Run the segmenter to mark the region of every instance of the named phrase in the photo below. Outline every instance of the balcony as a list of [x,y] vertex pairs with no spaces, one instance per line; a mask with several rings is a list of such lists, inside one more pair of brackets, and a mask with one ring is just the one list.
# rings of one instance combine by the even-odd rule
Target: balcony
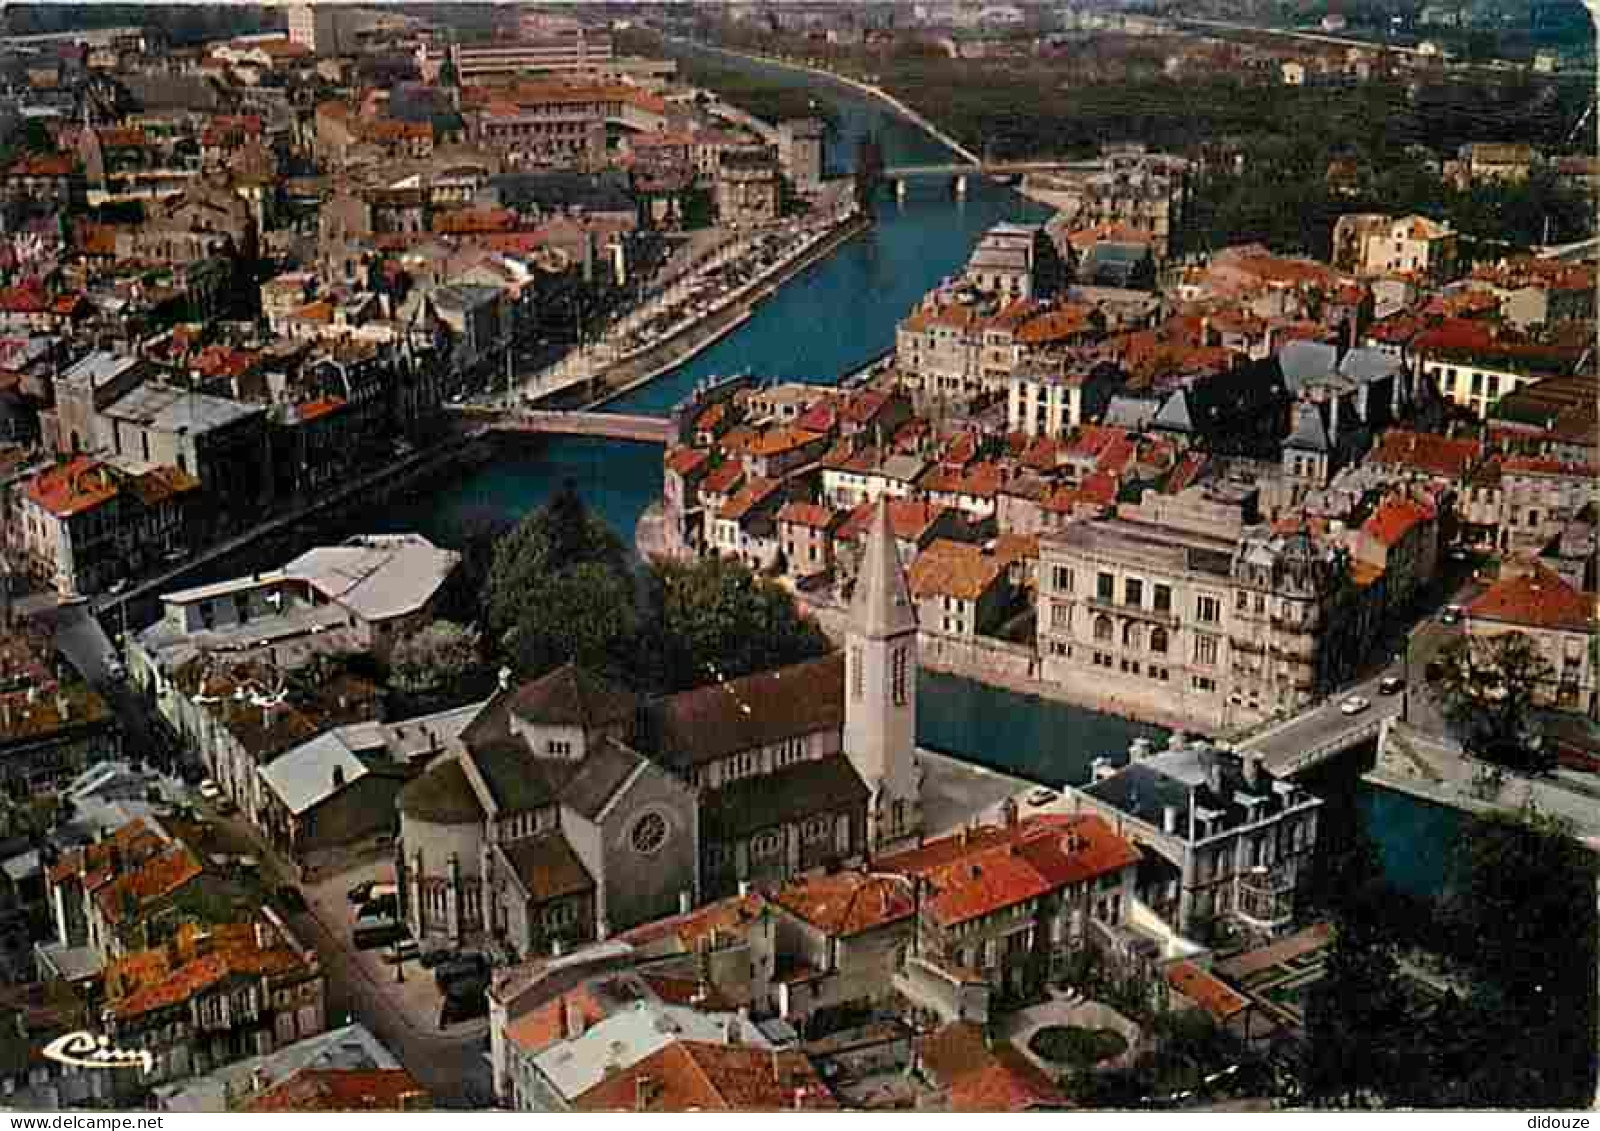
[[1261,865],[1257,865],[1237,878],[1235,909],[1235,916],[1249,929],[1270,936],[1279,934],[1292,924],[1294,886],[1290,879]]
[[1150,623],[1176,628],[1178,624],[1178,618],[1170,612],[1160,612],[1143,606],[1123,604],[1092,597],[1085,599],[1084,604],[1092,610],[1110,615],[1136,619]]

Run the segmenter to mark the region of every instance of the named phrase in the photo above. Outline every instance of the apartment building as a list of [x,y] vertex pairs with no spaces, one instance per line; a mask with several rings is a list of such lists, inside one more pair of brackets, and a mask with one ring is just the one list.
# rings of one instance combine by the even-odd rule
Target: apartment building
[[1571,374],[1581,360],[1583,350],[1528,341],[1499,334],[1493,325],[1475,320],[1456,319],[1423,332],[1413,340],[1411,348],[1420,369],[1445,398],[1466,409],[1479,419],[1487,419],[1500,398],[1539,380]]
[[429,43],[417,50],[417,65],[425,82],[437,82],[447,60],[452,64],[459,82],[466,83],[497,77],[524,75],[557,76],[592,76],[610,67],[615,58],[611,33],[608,29],[587,27],[574,23],[566,27],[547,23],[538,27],[529,26],[516,37],[471,43]]
[[1331,618],[1346,569],[1344,552],[1323,548],[1305,532],[1278,533],[1267,527],[1245,525],[1245,507],[1210,497],[1202,486],[1169,497],[1146,491],[1142,505],[1121,507],[1115,517],[1073,523],[1040,538],[1038,646],[1043,679],[1063,683],[1088,699],[1214,729],[1305,707],[1348,665],[1356,642],[1346,640]]

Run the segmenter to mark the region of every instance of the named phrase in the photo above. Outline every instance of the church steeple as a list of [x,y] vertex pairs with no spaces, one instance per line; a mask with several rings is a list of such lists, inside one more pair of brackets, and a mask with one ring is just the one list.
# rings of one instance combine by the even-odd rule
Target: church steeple
[[858,574],[852,601],[850,622],[853,630],[875,639],[883,639],[916,630],[916,616],[903,570],[900,564],[888,508],[888,498],[885,494],[876,503],[868,534],[861,568]]
[[871,793],[868,817],[868,841],[872,852],[914,836],[921,825],[920,774],[915,752],[917,653],[917,619],[890,521],[887,498],[881,498],[876,505],[854,591],[846,643],[845,752]]

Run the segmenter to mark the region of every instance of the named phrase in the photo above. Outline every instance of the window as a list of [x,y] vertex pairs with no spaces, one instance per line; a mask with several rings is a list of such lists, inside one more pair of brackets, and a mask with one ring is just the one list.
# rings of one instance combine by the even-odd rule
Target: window
[[803,760],[805,756],[805,743],[804,738],[792,738],[784,741],[777,746],[775,764],[777,768],[782,768]]
[[783,847],[783,835],[778,832],[767,832],[752,839],[750,851],[753,858],[760,860],[770,860],[780,855]]
[[1143,584],[1141,579],[1133,578],[1126,578],[1125,585],[1124,603],[1129,606],[1142,607],[1143,603]]
[[1249,596],[1248,592],[1240,589],[1237,593],[1236,609],[1240,611],[1247,611],[1249,604]]
[[1210,693],[1214,691],[1216,686],[1214,680],[1209,677],[1195,676],[1192,681],[1194,690]]
[[577,913],[574,904],[570,902],[563,902],[549,905],[544,909],[542,919],[546,931],[558,930],[572,925],[577,920]]
[[894,705],[903,707],[909,700],[909,677],[908,650],[904,645],[894,649],[892,656],[892,697]]
[[1095,641],[1109,642],[1113,637],[1113,624],[1110,617],[1102,615],[1096,618],[1093,629]]
[[1054,588],[1058,591],[1066,593],[1072,593],[1074,579],[1072,570],[1068,567],[1058,565],[1053,568],[1053,580]]
[[565,758],[571,756],[572,745],[570,741],[562,740],[548,740],[547,745],[547,753],[552,757]]
[[1070,629],[1072,605],[1064,602],[1056,602],[1051,605],[1051,626],[1058,629]]
[[1154,653],[1161,654],[1166,654],[1168,650],[1168,636],[1166,630],[1161,627],[1156,627],[1151,630],[1149,641],[1149,650]]
[[852,647],[850,654],[850,666],[852,670],[852,697],[858,701],[864,698],[864,685],[865,681],[861,647]]
[[642,855],[655,855],[664,845],[668,836],[668,828],[666,820],[660,813],[648,812],[636,821],[630,833],[630,843],[634,850]]
[[802,839],[808,846],[826,842],[831,839],[833,828],[833,820],[825,815],[808,819],[802,827]]
[[1123,625],[1122,642],[1124,648],[1137,649],[1140,643],[1140,625],[1134,621],[1128,621]]
[[1196,598],[1196,613],[1199,620],[1203,623],[1217,623],[1220,619],[1220,601],[1214,596],[1202,594]]
[[1197,663],[1209,665],[1215,665],[1217,661],[1217,637],[1202,635],[1196,637],[1194,643],[1194,658]]
[[1161,613],[1170,613],[1172,592],[1170,586],[1158,583],[1154,586],[1153,595],[1153,603],[1155,611]]
[[1112,574],[1105,572],[1100,572],[1097,577],[1097,599],[1109,603],[1114,601],[1114,578]]

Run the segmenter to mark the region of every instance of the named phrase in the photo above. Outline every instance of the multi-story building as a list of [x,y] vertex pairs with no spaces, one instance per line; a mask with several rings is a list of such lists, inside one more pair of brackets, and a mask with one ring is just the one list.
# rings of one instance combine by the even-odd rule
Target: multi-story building
[[970,829],[876,861],[877,870],[909,876],[914,886],[915,934],[897,986],[912,1002],[936,1014],[946,1012],[924,987],[937,984],[938,972],[969,971],[977,973],[997,997],[1020,997],[1039,987],[1077,950],[1104,944],[1127,924],[1141,855],[1107,820],[1093,814],[1043,815],[1019,821],[1015,803],[1007,805],[1003,825]]
[[812,118],[785,120],[779,124],[779,155],[784,172],[796,189],[802,192],[814,191],[821,183],[825,169],[825,130],[822,121]]
[[1476,320],[1453,320],[1422,332],[1410,345],[1420,370],[1447,399],[1468,410],[1480,420],[1487,419],[1500,398],[1536,381],[1573,374],[1583,355],[1581,349],[1514,339],[1497,333],[1492,325]]
[[1595,505],[1596,466],[1585,463],[1568,463],[1552,459],[1523,456],[1510,456],[1499,461],[1500,498],[1502,511],[1499,529],[1500,550],[1521,556],[1537,554],[1559,537],[1564,527],[1584,509]]
[[1088,358],[1060,357],[1027,361],[1016,368],[1007,383],[1007,421],[1009,430],[1035,436],[1062,437],[1082,424],[1098,418],[1121,383],[1123,374],[1113,362]]
[[318,56],[334,56],[352,52],[355,46],[351,21],[352,12],[337,4],[329,3],[303,3],[290,6],[288,16],[288,35],[291,42],[302,45]]
[[1559,709],[1580,712],[1593,719],[1600,718],[1600,685],[1595,664],[1596,607],[1593,595],[1580,590],[1544,567],[1537,565],[1501,579],[1466,607],[1466,634],[1482,639],[1515,632],[1530,638],[1551,669],[1548,681],[1535,691],[1536,701]]
[[1303,532],[1278,534],[1265,527],[1246,527],[1243,507],[1209,499],[1203,486],[1166,497],[1147,491],[1141,506],[1122,506],[1115,517],[1073,523],[1040,539],[1038,647],[1043,678],[1079,690],[1086,698],[1214,729],[1305,706],[1343,674],[1360,642],[1346,639],[1333,613],[1345,589],[1345,553],[1322,547]]
[[1437,283],[1448,282],[1455,273],[1458,251],[1458,234],[1448,226],[1418,215],[1395,218],[1379,214],[1350,214],[1340,217],[1335,227],[1333,264],[1336,269],[1364,277],[1402,274]]
[[777,220],[781,212],[783,199],[782,186],[776,165],[765,153],[755,154],[724,154],[717,168],[715,191],[717,213],[723,223],[744,226],[767,224]]
[[1050,298],[1065,284],[1068,270],[1043,225],[1027,225],[1003,222],[989,229],[975,246],[964,272],[964,278],[981,292],[998,296],[1002,302]]
[[300,943],[276,915],[264,908],[259,919],[249,922],[178,926],[163,943],[120,956],[106,967],[105,1033],[116,1047],[146,1049],[153,1055],[154,1068],[139,1081],[145,1085],[172,1082],[250,1056],[267,1055],[284,1046],[322,1033],[326,1027],[324,983],[317,951]]
[[610,30],[573,23],[564,26],[548,22],[524,28],[515,39],[498,39],[467,43],[430,43],[417,48],[417,65],[425,81],[436,82],[448,59],[460,83],[475,83],[492,77],[525,75],[591,77],[609,69],[615,58]]
[[193,548],[199,526],[200,483],[194,476],[175,467],[157,465],[138,473],[80,454],[54,466],[21,483],[13,508],[17,520],[8,537],[28,574],[61,595],[93,595]]
[[76,681],[58,682],[50,664],[51,643],[12,629],[0,635],[0,782],[19,795],[43,795],[81,773],[88,766],[116,758],[121,750],[121,731],[106,701],[91,688]]
[[1127,765],[1085,784],[1067,786],[1073,803],[1104,818],[1144,852],[1138,875],[1138,899],[1174,929],[1188,935],[1204,934],[1205,921],[1230,920],[1249,936],[1271,938],[1282,934],[1292,925],[1296,894],[1308,880],[1316,845],[1322,800],[1292,782],[1273,779],[1256,760],[1202,744],[1188,745],[1176,736],[1168,750],[1153,754],[1147,739],[1136,742]]
[[607,126],[612,123],[640,132],[658,132],[668,127],[667,103],[644,90],[621,83],[520,83],[463,98],[463,112],[469,123],[471,137],[481,145],[500,154],[510,167],[561,166],[596,166],[605,161]]
[[1108,147],[1100,160],[1074,170],[1029,175],[1029,186],[1061,213],[1067,231],[1114,224],[1137,230],[1148,237],[1152,251],[1158,261],[1168,258],[1172,241],[1181,224],[1188,197],[1189,161],[1174,156],[1147,153],[1139,146]]

